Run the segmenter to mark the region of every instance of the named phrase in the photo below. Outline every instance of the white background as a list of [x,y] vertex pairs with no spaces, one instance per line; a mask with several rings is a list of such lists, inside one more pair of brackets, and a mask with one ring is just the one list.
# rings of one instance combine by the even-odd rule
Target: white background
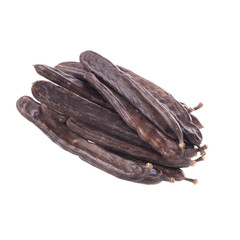
[[[240,10],[239,1],[192,1],[43,1],[23,1],[1,1],[0,12],[1,36],[0,40],[1,82],[1,116],[0,195],[0,239],[73,239],[185,239],[240,239],[239,228],[239,173],[240,169],[239,148],[239,108],[240,50]],[[205,161],[185,170],[186,176],[199,179],[198,186],[187,182],[165,183],[152,186],[137,184],[117,179],[89,165],[73,155],[63,150],[53,143],[39,130],[19,114],[15,106],[17,99],[23,95],[31,95],[31,83],[42,78],[35,73],[32,65],[38,63],[53,66],[62,61],[78,61],[79,54],[86,50],[93,50],[108,58],[113,62],[128,68],[160,85],[168,91],[177,99],[193,106],[202,101],[205,107],[195,113],[205,127],[202,132],[204,136],[203,142],[209,145]]]

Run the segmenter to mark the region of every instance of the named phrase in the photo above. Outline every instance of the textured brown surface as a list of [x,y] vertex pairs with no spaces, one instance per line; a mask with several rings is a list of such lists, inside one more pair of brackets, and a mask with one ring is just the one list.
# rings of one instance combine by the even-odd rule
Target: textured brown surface
[[[138,182],[145,179],[144,183],[149,184],[156,183],[156,179],[153,181],[150,180],[158,175],[159,175],[159,171],[152,170],[151,168],[146,168],[146,165],[143,163],[133,161],[129,159],[124,158],[119,155],[114,154],[95,144],[90,143],[86,140],[82,138],[78,135],[70,131],[64,124],[50,118],[43,114],[41,110],[41,106],[29,97],[21,97],[17,102],[17,107],[20,113],[26,118],[33,123],[45,134],[54,142],[64,149],[78,156],[83,160],[94,166],[119,178]],[[162,174],[157,179],[159,182],[163,180]],[[150,174],[151,178],[147,179]]]
[[118,66],[122,71],[130,75],[133,79],[135,81],[145,87],[165,108],[169,110],[169,111],[174,117],[178,122],[180,125],[184,135],[184,138],[190,143],[194,145],[200,146],[202,139],[202,135],[199,128],[194,124],[193,125],[192,119],[190,115],[187,110],[183,107],[181,103],[176,100],[173,96],[163,89],[152,82],[149,81],[144,78],[125,68]]
[[32,95],[41,103],[39,104],[29,97],[23,97],[18,100],[17,107],[21,114],[36,125],[54,142],[64,149],[78,156],[85,161],[98,168],[121,179],[147,184],[154,184],[164,181],[172,182],[186,180],[196,184],[197,180],[186,178],[181,168],[192,166],[203,160],[206,153],[207,145],[200,146],[202,139],[200,130],[202,126],[198,119],[190,113],[202,107],[201,103],[194,108],[190,108],[185,104],[177,101],[167,92],[151,82],[124,68],[115,66],[109,61],[98,54],[90,51],[86,51],[80,55],[80,63],[72,62],[64,62],[59,64],[54,68],[44,65],[35,65],[36,72],[53,82],[45,81],[37,81],[32,86]]
[[36,81],[32,86],[32,91],[33,95],[37,100],[58,111],[66,115],[87,123],[97,127],[101,129],[107,133],[111,135],[119,137],[127,142],[131,142],[136,144],[147,148],[151,148],[147,143],[142,141],[139,137],[136,132],[129,128],[121,118],[120,116],[113,112],[81,97],[66,89],[62,87],[49,82],[43,81]]
[[102,106],[106,107],[110,107],[109,106],[99,93],[86,82],[85,82],[74,77],[73,76],[61,71],[61,70],[44,65],[39,64],[34,66],[37,73],[51,81],[75,93],[82,97],[83,97]]
[[171,138],[175,140],[178,139],[179,143],[183,143],[183,134],[181,129],[178,123],[168,110],[160,103],[143,87],[134,81],[126,74],[121,71],[114,65],[109,61],[100,55],[94,52],[90,51],[85,51],[80,56],[80,62],[91,72],[102,79],[106,85],[113,88],[116,92],[123,96],[130,103],[151,121],[164,133]]

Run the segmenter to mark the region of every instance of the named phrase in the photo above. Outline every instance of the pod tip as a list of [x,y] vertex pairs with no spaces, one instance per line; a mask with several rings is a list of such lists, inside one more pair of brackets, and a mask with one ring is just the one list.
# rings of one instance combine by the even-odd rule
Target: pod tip
[[198,184],[198,180],[196,179],[194,179],[193,182],[195,185]]
[[203,151],[204,150],[208,149],[208,145],[206,144],[205,143],[202,147]]
[[198,185],[198,180],[197,179],[185,178],[183,179],[190,182],[191,182],[196,185],[197,183]]
[[190,165],[192,166],[192,167],[196,165],[196,161],[194,160],[193,160]]
[[184,142],[180,142],[178,146],[179,146],[179,148],[183,149],[185,147],[185,143]]
[[194,110],[194,108],[190,107],[189,107],[188,111],[191,112],[195,111]]
[[204,150],[200,152],[201,156],[205,156],[206,154],[206,152]]
[[176,182],[175,181],[175,180],[172,176],[170,179],[171,184],[172,183]]
[[203,103],[201,101],[198,105],[198,109],[199,108],[203,107]]
[[195,162],[204,161],[205,159],[205,157],[203,156],[199,157],[198,159],[194,160]]
[[147,169],[152,169],[153,167],[154,166],[150,163],[147,163],[146,166]]

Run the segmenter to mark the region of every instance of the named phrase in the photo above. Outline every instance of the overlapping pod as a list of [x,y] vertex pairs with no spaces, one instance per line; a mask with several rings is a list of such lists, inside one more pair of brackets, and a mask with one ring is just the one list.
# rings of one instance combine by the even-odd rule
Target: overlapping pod
[[97,91],[93,88],[86,82],[82,81],[78,79],[73,76],[61,71],[61,70],[47,66],[47,65],[36,64],[34,67],[38,74],[59,85],[79,95],[80,96],[85,98],[91,101],[107,108],[109,108],[109,104],[106,103],[106,102]]
[[165,158],[172,158],[178,156],[183,156],[182,150],[178,148],[177,144],[173,140],[169,138],[155,127],[145,116],[135,110],[135,108],[129,103],[119,94],[114,91],[115,90],[110,90],[107,86],[100,82],[93,74],[88,72],[85,76],[85,79],[101,94],[103,95],[108,102],[122,118],[126,123],[130,127],[136,131],[141,139],[148,143]]
[[[158,99],[158,101],[168,104],[174,104],[178,105],[177,100],[170,94],[166,91],[155,84],[146,79],[123,67],[119,66],[117,66],[120,70],[130,75],[136,82],[140,84],[148,90],[152,95]],[[87,71],[80,62],[75,62],[71,61],[67,62],[64,62],[60,63],[54,67],[64,72],[73,76],[81,81],[85,81],[84,76]],[[189,113],[190,119],[187,117],[183,118],[188,121],[190,120],[194,124],[200,129],[204,127],[203,126],[199,120],[189,111],[190,108],[186,106],[186,104],[179,102],[185,110]],[[178,115],[177,110],[178,112],[178,107],[171,107],[170,105],[169,109],[174,115]],[[202,137],[201,136],[201,132],[200,135],[197,129],[198,138],[199,138],[197,141],[200,145]],[[109,110],[112,106],[108,106]],[[167,97],[167,99],[163,98]],[[187,114],[185,113],[183,112],[183,114]],[[191,122],[190,125],[192,125]],[[178,120],[179,122],[179,117]]]
[[[130,143],[145,146],[143,147],[148,148],[148,144],[145,142],[143,142],[139,139],[137,134],[129,128],[121,118],[116,114],[75,94],[70,91],[66,89],[49,82],[43,81],[36,81],[32,86],[32,92],[34,97],[39,101],[50,107],[63,114],[87,123],[91,123],[94,118],[96,123],[95,127],[102,129],[104,131],[110,135],[112,135],[122,139]],[[181,149],[179,149],[175,143],[167,138],[165,139],[161,137],[156,140],[160,141],[164,141],[163,148],[160,149],[164,155],[159,156],[155,161],[166,166],[175,167],[187,167],[195,163],[189,158],[184,157]],[[108,122],[110,126],[106,126],[106,122]],[[156,128],[151,131],[154,132]],[[95,120],[98,119],[98,122]]]
[[[70,74],[74,74],[72,75],[77,78],[81,81],[86,81],[86,79],[84,79],[84,73],[86,76],[87,70],[83,68],[83,65],[79,62],[63,62],[59,64],[54,68],[60,69],[65,72]],[[187,158],[187,157],[190,158],[196,156],[197,152],[202,150],[200,150],[198,147],[198,150],[194,148],[194,146],[188,143],[186,143],[186,146],[184,150],[184,157]],[[145,82],[149,82],[148,80],[144,80],[142,81],[138,81],[139,84],[143,84],[143,88],[144,87],[146,86]],[[164,97],[164,95],[170,95],[170,94],[160,88],[161,91],[163,91],[162,97]],[[186,106],[182,103],[181,103],[186,110],[187,110]],[[157,91],[158,86],[155,85],[156,91]],[[109,105],[109,110],[112,106]],[[200,125],[200,122],[195,118],[199,123]],[[159,96],[156,97],[160,98]],[[166,102],[166,99],[165,101],[162,102]],[[108,104],[107,101],[106,104]],[[112,111],[114,111],[113,108]]]
[[169,137],[173,139],[178,139],[180,148],[184,148],[185,144],[184,143],[183,134],[179,124],[170,112],[155,98],[143,87],[139,84],[134,81],[126,74],[121,71],[114,65],[108,60],[96,53],[91,51],[85,51],[80,56],[80,61],[86,69],[93,73],[100,78],[104,83],[112,88],[121,95],[138,110],[151,121],[164,133]]
[[80,55],[80,63],[74,62],[59,63],[54,69],[43,64],[34,66],[38,73],[56,84],[44,81],[35,82],[32,87],[32,92],[34,96],[41,104],[28,97],[23,97],[18,100],[17,107],[21,114],[36,125],[54,142],[66,150],[78,156],[90,164],[102,170],[122,179],[147,184],[154,184],[164,181],[172,182],[186,180],[196,184],[197,180],[185,177],[180,167],[187,167],[203,160],[204,156],[191,160],[199,151],[203,156],[208,145],[200,146],[202,136],[199,130],[202,126],[198,119],[190,113],[203,105],[201,104],[194,108],[189,108],[184,104],[175,100],[169,93],[147,80],[127,69],[113,65],[110,61],[91,51],[86,51]]
[[140,84],[146,88],[149,92],[151,94],[167,109],[168,109],[175,118],[180,125],[184,135],[184,138],[190,143],[194,145],[200,146],[200,145],[202,141],[202,135],[199,128],[194,124],[193,125],[192,119],[190,115],[180,102],[177,101],[173,96],[163,89],[152,82],[146,79],[127,69],[120,66],[118,66],[119,69],[133,78],[134,81]]
[[92,126],[96,127],[102,130],[111,135],[118,137],[126,142],[130,142],[139,146],[146,148],[152,149],[149,144],[141,140],[137,134],[126,125],[119,115],[88,100],[62,87],[49,82],[43,81],[38,81],[32,84],[32,92],[34,97],[39,101],[43,103],[57,111],[65,115],[73,118],[77,121],[78,120],[87,123]]
[[[29,97],[21,97],[17,102],[17,107],[20,113],[26,118],[34,124],[45,134],[54,142],[64,149],[78,156],[83,160],[96,167],[104,171],[117,177],[122,179],[136,182],[140,182],[144,180],[146,184],[153,184],[157,182],[151,180],[152,177],[154,176],[158,175],[158,181],[167,180],[169,179],[162,173],[153,169],[153,165],[151,163],[147,163],[147,164],[128,159],[116,154],[110,152],[101,147],[96,144],[89,143],[88,141],[82,138],[78,135],[72,132],[62,123],[50,118],[43,114],[41,108],[40,104],[39,104]],[[150,175],[151,178],[147,179]]]

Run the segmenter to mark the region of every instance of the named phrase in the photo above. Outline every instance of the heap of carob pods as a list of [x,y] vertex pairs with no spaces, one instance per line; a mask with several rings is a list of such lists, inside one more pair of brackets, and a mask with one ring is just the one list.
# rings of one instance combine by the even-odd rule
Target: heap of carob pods
[[181,168],[193,166],[198,162],[203,160],[208,145],[201,145],[202,137],[201,131],[202,125],[192,112],[202,107],[202,102],[194,108],[190,108],[185,104],[176,100],[172,95],[148,80],[123,67],[115,65],[97,53],[90,51],[86,51],[80,54],[80,62],[63,62],[52,68],[45,65],[34,65],[36,72],[50,81],[35,81],[32,86],[32,94],[38,102],[27,96],[21,97],[17,102],[17,108],[22,115],[34,124],[54,142],[64,149],[78,156],[83,160],[100,169],[121,179],[147,184],[154,184],[164,181],[172,182],[186,180],[196,184],[198,180],[185,177]]

